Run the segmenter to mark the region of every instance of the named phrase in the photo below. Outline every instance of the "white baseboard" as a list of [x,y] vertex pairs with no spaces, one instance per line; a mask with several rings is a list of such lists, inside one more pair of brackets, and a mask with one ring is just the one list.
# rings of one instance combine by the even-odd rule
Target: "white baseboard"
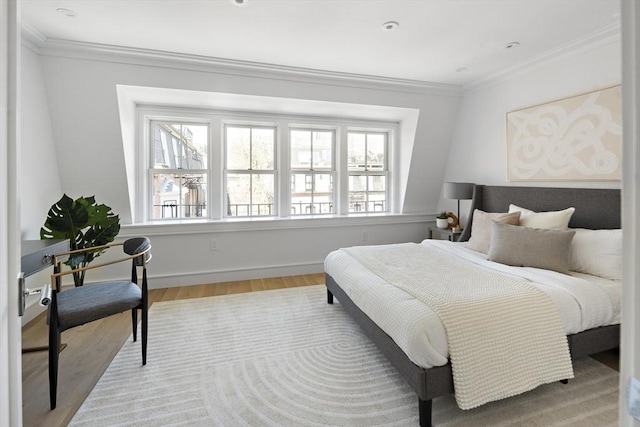
[[281,277],[320,273],[324,271],[324,266],[322,262],[314,263],[290,265],[268,266],[206,271],[195,272],[187,274],[182,273],[180,274],[149,277],[149,289],[159,289],[163,288],[235,281],[256,279],[260,278]]

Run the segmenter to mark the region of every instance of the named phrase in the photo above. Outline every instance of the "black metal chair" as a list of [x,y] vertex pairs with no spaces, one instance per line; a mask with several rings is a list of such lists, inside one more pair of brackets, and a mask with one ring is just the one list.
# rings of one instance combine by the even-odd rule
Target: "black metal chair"
[[[148,291],[146,266],[151,258],[151,244],[147,237],[137,237],[119,243],[68,252],[54,255],[54,273],[52,277],[52,286],[51,301],[48,308],[49,338],[49,370],[50,402],[52,411],[56,406],[58,366],[61,333],[68,329],[119,313],[130,310],[132,315],[133,342],[137,340],[138,310],[141,310],[142,350],[142,365],[146,364],[148,306]],[[132,260],[131,280],[98,282],[68,289],[61,289],[62,277],[74,273],[123,262]],[[72,255],[90,251],[103,250],[115,246],[122,246],[126,257],[98,264],[64,271],[62,267],[63,261]],[[138,268],[142,268],[142,283],[138,286]]]

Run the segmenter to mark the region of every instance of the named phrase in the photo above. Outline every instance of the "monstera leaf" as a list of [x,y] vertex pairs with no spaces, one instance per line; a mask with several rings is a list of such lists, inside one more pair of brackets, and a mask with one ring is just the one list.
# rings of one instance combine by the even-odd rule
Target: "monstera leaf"
[[[64,194],[59,201],[52,205],[47,215],[47,219],[40,232],[41,239],[69,239],[71,250],[82,249],[105,245],[112,242],[120,231],[119,216],[114,214],[109,206],[102,204],[97,204],[94,196],[88,197],[81,197],[75,200]],[[71,255],[66,263],[72,268],[85,267],[104,252],[104,250],[96,250],[77,254]],[[83,286],[85,272],[74,272],[74,281],[76,286]]]

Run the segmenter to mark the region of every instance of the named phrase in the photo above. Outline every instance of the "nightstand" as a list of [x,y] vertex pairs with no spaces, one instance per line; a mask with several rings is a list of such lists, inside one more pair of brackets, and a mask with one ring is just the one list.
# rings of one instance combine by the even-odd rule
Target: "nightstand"
[[439,228],[435,226],[428,227],[429,231],[429,239],[433,238],[434,233],[439,233],[440,237],[446,236],[448,240],[454,242],[458,240],[463,231],[463,228],[458,231],[454,232],[450,228],[444,229]]

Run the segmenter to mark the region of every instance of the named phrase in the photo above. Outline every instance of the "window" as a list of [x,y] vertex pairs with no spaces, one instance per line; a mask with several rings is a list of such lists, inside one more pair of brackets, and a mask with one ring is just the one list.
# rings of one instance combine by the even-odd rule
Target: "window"
[[152,196],[151,207],[149,215],[150,219],[172,219],[203,217],[207,217],[207,189],[208,167],[207,160],[209,127],[205,124],[198,124],[157,121],[151,121],[152,153],[153,159],[152,166],[149,170]]
[[275,177],[276,165],[275,158],[276,128],[270,127],[227,125],[225,129],[225,143],[226,163],[225,168],[226,174],[227,202],[227,216],[239,217],[266,216],[273,216],[277,214],[275,207]]
[[310,215],[340,215],[388,212],[392,210],[390,206],[390,155],[393,145],[394,123],[356,121],[340,118],[310,117],[179,109],[140,107],[138,117],[146,124],[140,127],[144,163],[139,170],[137,190],[145,193],[137,208],[136,215],[149,221],[164,220],[300,217]]
[[387,180],[388,176],[387,157],[387,148],[388,132],[362,132],[350,131],[348,135],[347,147],[348,155],[349,190],[348,194],[349,212],[388,212],[387,197]]
[[290,133],[291,207],[291,215],[326,214],[334,213],[334,195],[333,191],[334,163],[333,157],[334,149],[334,132],[330,130],[292,129]]

